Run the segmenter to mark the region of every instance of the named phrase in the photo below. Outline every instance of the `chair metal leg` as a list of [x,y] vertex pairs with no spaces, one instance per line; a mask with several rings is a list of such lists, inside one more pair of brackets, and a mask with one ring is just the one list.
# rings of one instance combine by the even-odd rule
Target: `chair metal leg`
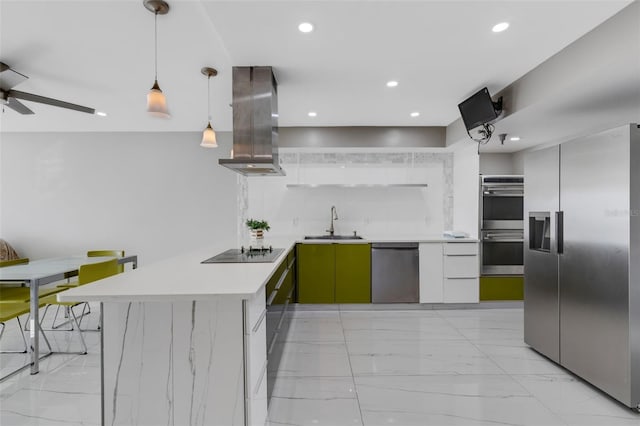
[[27,353],[28,351],[28,345],[27,340],[19,317],[20,316],[16,317],[17,324],[20,331],[24,346],[24,353]]
[[[29,352],[29,348],[26,337],[19,317],[16,317],[18,327],[21,332],[22,337],[25,345],[25,351],[4,351],[1,353],[20,353],[24,354]],[[14,375],[32,366],[30,360],[29,362],[5,375],[0,378],[0,382],[1,382]],[[41,360],[49,356],[53,353],[51,346],[46,336],[40,327],[39,327],[42,335],[49,350],[49,352],[45,354],[40,356],[39,359]],[[2,325],[2,329],[0,331],[0,339],[4,332],[6,324],[0,323]]]
[[42,327],[41,326],[41,322],[39,326],[38,326],[40,334],[41,334],[48,348],[49,352],[49,354],[53,353],[53,351],[49,341]]
[[61,327],[67,324],[70,324],[71,328],[69,329],[65,329],[63,330],[69,331],[73,330],[73,322],[71,318],[70,319],[69,310],[70,309],[68,306],[64,306],[64,316],[67,320],[62,322],[62,323],[56,325],[56,321],[61,305],[57,305],[56,313],[54,317],[54,319],[52,323],[51,330],[57,330]]
[[[11,353],[20,354],[20,353],[24,354],[28,352],[28,347],[25,335],[20,322],[19,317],[15,317],[18,323],[18,327],[21,333],[21,336],[23,340],[24,348],[23,350],[6,350],[0,351],[0,353],[6,354]],[[1,339],[4,333],[6,327],[6,323],[0,323],[2,325],[2,329],[0,331],[0,339]]]
[[[88,302],[84,302],[82,313],[81,313],[79,323],[80,327],[85,315],[86,316],[91,312],[89,303]],[[100,332],[101,330],[102,323],[101,322],[102,319],[100,315],[99,319],[99,323],[96,329],[81,328],[81,331],[85,331]],[[87,307],[89,309],[86,311]],[[73,306],[71,309],[73,310]]]
[[[56,322],[61,305],[56,305],[56,312],[53,319],[52,324],[52,328],[45,330],[50,331],[73,331],[73,320],[67,315],[67,311],[68,307],[65,307],[65,317],[70,318],[57,325],[54,323]],[[44,319],[48,311],[49,307],[53,306],[51,303],[45,306],[43,315],[41,316],[41,329],[43,329],[42,324],[44,323]],[[29,331],[29,315],[24,327],[24,331]],[[70,328],[66,329],[61,329],[61,327],[65,325],[70,324]]]
[[75,331],[76,330],[81,342],[84,352],[81,354],[87,354],[88,351],[87,348],[85,341],[83,337],[82,332],[80,329],[79,323],[77,317],[74,312],[73,309],[70,309],[71,314],[76,325]]

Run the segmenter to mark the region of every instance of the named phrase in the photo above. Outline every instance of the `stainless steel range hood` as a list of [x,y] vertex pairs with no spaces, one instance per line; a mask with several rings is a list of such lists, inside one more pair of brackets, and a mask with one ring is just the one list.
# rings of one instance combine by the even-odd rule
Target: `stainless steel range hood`
[[233,159],[220,159],[219,164],[241,174],[248,176],[259,176],[270,175],[281,176],[286,174],[279,164],[278,149],[278,127],[277,84],[270,66],[256,66],[252,67],[233,67]]

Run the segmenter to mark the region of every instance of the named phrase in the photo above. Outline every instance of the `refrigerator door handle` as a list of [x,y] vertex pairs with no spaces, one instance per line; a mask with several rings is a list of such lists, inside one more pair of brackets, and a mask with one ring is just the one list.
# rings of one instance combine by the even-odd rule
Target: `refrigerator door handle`
[[564,211],[559,211],[555,212],[556,220],[556,229],[557,251],[558,254],[563,254],[564,250],[564,241],[563,230],[564,226],[563,223],[563,219]]

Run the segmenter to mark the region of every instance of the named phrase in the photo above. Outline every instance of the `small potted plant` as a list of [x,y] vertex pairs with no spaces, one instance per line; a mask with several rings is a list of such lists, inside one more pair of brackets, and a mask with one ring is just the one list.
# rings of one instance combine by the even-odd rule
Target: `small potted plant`
[[251,218],[246,220],[246,226],[250,229],[251,237],[254,240],[258,241],[263,239],[263,231],[269,231],[270,227],[267,221],[263,220],[256,220]]

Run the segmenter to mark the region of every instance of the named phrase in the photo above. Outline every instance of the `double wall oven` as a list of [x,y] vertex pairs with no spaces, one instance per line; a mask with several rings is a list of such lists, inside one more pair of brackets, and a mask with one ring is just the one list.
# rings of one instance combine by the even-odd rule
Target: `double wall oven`
[[524,178],[520,175],[481,175],[480,180],[480,198],[481,202],[480,215],[481,243],[481,275],[523,275],[523,243],[524,239],[523,214]]

